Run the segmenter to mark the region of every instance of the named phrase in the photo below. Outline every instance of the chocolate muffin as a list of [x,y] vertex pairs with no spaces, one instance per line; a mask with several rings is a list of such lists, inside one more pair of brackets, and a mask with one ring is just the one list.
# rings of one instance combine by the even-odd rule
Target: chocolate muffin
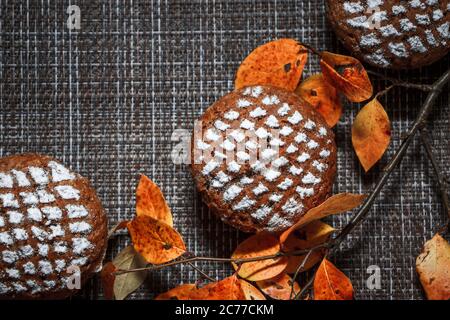
[[406,1],[392,0],[327,0],[327,9],[329,20],[338,37],[347,49],[359,58],[376,67],[399,69],[407,69],[416,68],[430,64],[445,56],[450,51],[450,5],[448,0],[410,0]]
[[81,285],[100,267],[105,253],[107,237],[107,220],[101,204],[95,192],[91,187],[87,179],[73,172],[51,157],[34,154],[24,154],[0,158],[0,299],[10,298],[25,299],[57,299],[66,298],[77,291],[71,287],[76,283],[75,276],[80,275]]
[[277,232],[285,230],[298,220],[305,212],[323,202],[329,194],[333,183],[336,170],[336,149],[333,133],[321,115],[294,93],[272,87],[255,86],[239,89],[225,96],[208,108],[196,124],[191,144],[192,173],[199,191],[205,203],[225,222],[245,232]]

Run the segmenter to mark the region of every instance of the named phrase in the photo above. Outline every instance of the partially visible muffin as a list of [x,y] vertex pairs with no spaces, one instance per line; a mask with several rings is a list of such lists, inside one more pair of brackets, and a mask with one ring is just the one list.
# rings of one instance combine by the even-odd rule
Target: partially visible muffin
[[205,203],[225,222],[245,232],[277,232],[285,230],[297,221],[305,212],[323,202],[330,193],[336,170],[336,147],[333,133],[321,115],[294,93],[272,87],[254,86],[237,90],[225,96],[208,108],[196,125],[192,140],[191,149],[192,172],[198,189]]
[[68,297],[76,292],[77,275],[81,276],[79,281],[82,285],[101,265],[106,248],[107,234],[107,220],[100,201],[86,178],[75,173],[51,157],[34,154],[24,154],[0,158],[0,298],[33,299],[59,299]]
[[332,28],[342,42],[355,56],[376,67],[399,69],[407,69],[416,68],[430,64],[445,56],[450,51],[450,4],[448,0],[410,0],[406,1],[390,0],[363,0],[359,1],[353,0],[327,0],[327,12]]

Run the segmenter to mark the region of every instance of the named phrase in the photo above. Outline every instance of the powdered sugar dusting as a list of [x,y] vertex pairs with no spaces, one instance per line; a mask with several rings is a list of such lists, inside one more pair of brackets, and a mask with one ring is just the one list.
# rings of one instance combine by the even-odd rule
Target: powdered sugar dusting
[[[55,195],[65,200],[75,201],[80,199],[81,195],[79,190],[66,182],[78,178],[75,174],[61,164],[55,161],[49,161],[47,166],[40,167],[36,166],[27,167],[26,172],[14,169],[2,176],[3,180],[0,184],[14,189],[6,193],[0,193],[0,199],[4,207],[13,209],[4,211],[3,216],[0,212],[0,227],[5,227],[5,217],[10,227],[9,232],[0,232],[0,243],[7,247],[0,251],[2,262],[12,266],[22,259],[26,260],[17,268],[7,268],[4,273],[0,273],[0,285],[3,278],[16,279],[20,282],[11,282],[8,291],[16,293],[28,291],[33,294],[39,292],[48,290],[58,285],[64,286],[62,280],[47,280],[46,277],[64,272],[66,263],[58,263],[48,259],[52,252],[56,254],[64,254],[70,251],[67,245],[60,242],[53,242],[65,236],[67,232],[78,236],[73,238],[74,242],[73,254],[77,257],[73,260],[88,261],[84,254],[93,246],[85,237],[92,232],[92,226],[86,221],[78,220],[68,223],[66,231],[61,224],[65,215],[70,219],[79,219],[88,216],[89,212],[84,206],[74,203],[59,207],[52,203],[56,201]],[[24,276],[31,277],[35,275],[39,278],[20,281]],[[27,260],[34,256],[38,256],[40,260],[33,262]],[[30,244],[18,246],[22,241]],[[31,225],[25,228],[24,223]]]

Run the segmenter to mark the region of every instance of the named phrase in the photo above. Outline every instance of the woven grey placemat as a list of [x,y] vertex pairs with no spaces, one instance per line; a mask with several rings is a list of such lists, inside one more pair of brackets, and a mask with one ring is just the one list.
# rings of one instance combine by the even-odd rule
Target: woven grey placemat
[[[186,166],[173,164],[170,157],[172,146],[171,137],[174,129],[191,129],[194,121],[210,104],[232,89],[235,72],[240,62],[253,48],[269,40],[282,37],[292,37],[318,48],[339,52],[343,51],[325,21],[323,1],[227,1],[3,1],[0,6],[0,154],[4,155],[32,151],[53,155],[84,175],[90,178],[104,204],[111,224],[134,215],[134,192],[139,173],[145,173],[161,186],[172,209],[176,227],[182,234],[190,250],[202,255],[227,257],[245,236],[225,225],[208,212],[198,198]],[[393,174],[374,206],[367,221],[353,232],[334,261],[353,281],[357,299],[418,299],[423,297],[414,268],[415,258],[424,242],[444,223],[444,217],[437,193],[436,181],[420,144],[417,139],[411,146],[399,169]],[[350,138],[351,125],[359,106],[347,104],[341,121],[335,129],[339,148],[337,181],[334,192],[368,192],[380,174],[380,170],[400,144],[401,136],[411,124],[426,94],[395,89],[382,101],[392,121],[392,144],[380,163],[368,174],[364,174],[353,151]],[[429,125],[439,161],[449,175],[449,87],[437,102]],[[180,283],[196,281],[198,274],[187,266],[180,266],[151,274],[145,287],[132,297],[147,299]],[[401,74],[402,78],[420,82],[431,82],[450,65],[448,57],[431,67]],[[366,287],[367,269],[371,264],[381,267],[381,290],[371,290]],[[67,29],[67,8],[74,3],[80,7],[81,19],[80,31]],[[230,267],[222,264],[205,264],[201,267],[212,276],[220,278],[230,275]],[[78,297],[102,297],[99,280],[93,280]],[[126,236],[110,241],[109,260],[128,242]],[[343,215],[329,220],[338,228],[344,226],[351,216]],[[310,59],[306,69],[306,75],[319,71],[316,60]],[[387,84],[374,81],[377,89]]]

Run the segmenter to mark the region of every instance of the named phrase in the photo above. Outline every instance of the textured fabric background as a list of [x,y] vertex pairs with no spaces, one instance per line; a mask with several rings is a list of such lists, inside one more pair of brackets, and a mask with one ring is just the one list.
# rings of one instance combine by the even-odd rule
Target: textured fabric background
[[[321,49],[343,51],[326,23],[323,0],[269,1],[76,1],[4,1],[0,2],[0,155],[28,152],[38,152],[55,156],[91,180],[104,204],[111,224],[134,215],[134,191],[140,173],[145,173],[160,184],[172,208],[176,228],[181,232],[190,250],[200,255],[227,257],[245,236],[225,225],[208,212],[199,200],[186,165],[173,165],[170,154],[175,142],[170,142],[174,129],[191,129],[194,121],[210,104],[233,88],[234,74],[240,62],[256,46],[275,38],[292,37]],[[353,281],[357,299],[421,299],[423,295],[413,266],[421,247],[445,221],[432,170],[417,138],[375,204],[367,220],[349,236],[335,262]],[[360,106],[346,103],[344,115],[335,130],[339,149],[335,192],[368,192],[411,124],[425,93],[395,89],[382,101],[392,121],[392,142],[381,162],[368,174],[364,174],[351,147],[351,124]],[[448,86],[438,101],[429,125],[439,161],[449,175],[449,91]],[[147,283],[133,298],[147,299],[182,282],[196,281],[198,274],[188,266],[179,266],[149,275]],[[450,66],[448,56],[431,67],[391,75],[417,82],[431,82]],[[381,290],[369,290],[366,285],[367,269],[371,264],[381,267]],[[66,9],[72,3],[81,8],[81,30],[68,30]],[[213,277],[221,278],[231,274],[230,266],[221,264],[203,264],[202,268]],[[97,278],[77,297],[96,298],[103,295]],[[125,235],[110,241],[107,259],[111,259],[129,240]],[[351,215],[343,215],[329,220],[338,228],[343,227]],[[306,69],[306,75],[319,71],[316,59],[310,59]],[[376,89],[383,88],[387,83],[374,81]]]

